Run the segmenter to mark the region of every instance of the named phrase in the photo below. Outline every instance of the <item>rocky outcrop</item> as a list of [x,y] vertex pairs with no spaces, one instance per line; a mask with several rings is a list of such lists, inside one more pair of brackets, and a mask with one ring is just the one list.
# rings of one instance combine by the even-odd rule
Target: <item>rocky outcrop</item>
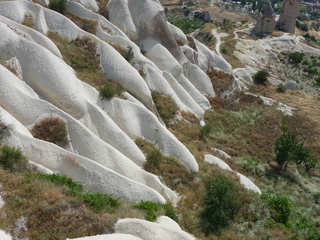
[[201,19],[206,22],[211,22],[212,20],[212,19],[211,15],[209,11],[200,11],[196,10],[198,11],[193,11],[187,16],[191,19],[197,18]]
[[284,32],[293,33],[295,32],[296,20],[297,18],[300,14],[300,9],[302,0],[286,0],[282,5],[282,9],[280,14],[279,19],[276,25],[277,29],[284,31]]
[[265,36],[272,33],[274,29],[276,23],[275,20],[275,15],[272,7],[269,1],[262,8],[257,22],[252,32],[255,35],[264,37]]

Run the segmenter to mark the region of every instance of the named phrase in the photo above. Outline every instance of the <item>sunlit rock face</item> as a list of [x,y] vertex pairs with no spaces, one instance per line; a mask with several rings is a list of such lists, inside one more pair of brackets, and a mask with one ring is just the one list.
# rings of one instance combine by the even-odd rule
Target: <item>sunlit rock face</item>
[[282,7],[282,8],[279,19],[276,25],[278,28],[284,31],[289,33],[293,33],[295,32],[296,20],[297,18],[300,14],[300,9],[302,1],[303,0],[287,0],[283,2]]
[[262,8],[257,22],[253,30],[253,34],[254,34],[258,36],[265,36],[272,33],[274,29],[276,23],[275,20],[275,15],[272,7],[270,3],[271,2],[267,2]]

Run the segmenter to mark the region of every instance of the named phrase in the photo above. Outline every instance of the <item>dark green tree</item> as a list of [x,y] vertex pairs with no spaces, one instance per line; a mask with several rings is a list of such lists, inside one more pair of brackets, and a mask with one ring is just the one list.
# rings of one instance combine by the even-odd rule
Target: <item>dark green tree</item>
[[292,53],[290,53],[289,56],[289,61],[290,61],[297,64],[302,62],[303,58],[305,55],[304,53],[296,52]]
[[289,132],[285,132],[276,140],[274,149],[276,154],[276,160],[277,162],[280,166],[283,171],[283,167],[284,165],[284,170],[286,169],[287,165],[292,159],[292,154],[296,145],[297,145],[297,141],[295,135]]
[[237,192],[232,182],[228,181],[224,176],[220,175],[213,180],[208,181],[205,195],[204,200],[204,206],[201,214],[201,218],[202,226],[206,234],[217,231],[224,227],[228,226],[230,220],[233,220],[239,211],[239,201],[237,196]]
[[65,14],[66,13],[67,5],[67,0],[51,0],[48,6],[49,8],[62,14]]
[[259,70],[261,71],[256,72],[253,77],[254,82],[257,84],[262,85],[266,85],[268,81],[268,76],[269,78],[270,74],[264,70]]

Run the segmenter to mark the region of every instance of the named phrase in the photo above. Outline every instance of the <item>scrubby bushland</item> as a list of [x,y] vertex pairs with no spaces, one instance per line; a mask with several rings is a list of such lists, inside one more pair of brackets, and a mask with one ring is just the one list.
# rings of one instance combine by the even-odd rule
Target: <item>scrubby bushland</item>
[[67,0],[51,0],[49,3],[48,7],[53,10],[58,12],[62,14],[65,14],[66,13],[67,5]]
[[174,100],[169,96],[162,95],[162,94],[156,91],[153,91],[152,94],[153,101],[160,116],[166,125],[169,125],[170,123],[173,119],[178,110],[178,107]]
[[270,75],[269,73],[264,70],[259,70],[261,71],[256,72],[253,77],[254,83],[258,84],[259,85],[266,85],[268,82],[268,78]]
[[207,234],[228,226],[230,220],[233,220],[239,211],[239,201],[237,195],[237,191],[235,188],[233,183],[229,181],[222,175],[218,175],[215,179],[208,181],[204,199],[203,208],[201,215],[201,220],[202,224],[204,230]]
[[3,145],[0,151],[0,166],[1,166],[5,169],[9,170],[13,172],[20,172],[26,169],[27,165],[27,161],[25,157],[23,155],[20,150],[14,147],[11,147],[7,145]]
[[32,135],[36,138],[46,141],[51,142],[59,146],[64,148],[68,147],[69,143],[68,136],[68,132],[67,125],[61,118],[57,117],[52,117],[50,118],[46,118],[41,121],[40,122],[35,124],[31,130]]

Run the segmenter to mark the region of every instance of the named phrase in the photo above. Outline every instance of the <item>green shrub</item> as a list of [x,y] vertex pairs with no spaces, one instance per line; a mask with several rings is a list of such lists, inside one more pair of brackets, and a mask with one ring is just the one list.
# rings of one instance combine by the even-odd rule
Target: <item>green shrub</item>
[[253,77],[254,82],[259,85],[266,85],[268,81],[268,76],[269,78],[270,74],[264,70],[259,70],[261,71],[256,72]]
[[149,201],[142,201],[142,202],[133,206],[133,207],[141,209],[145,209],[146,211],[146,219],[149,221],[155,221],[158,215],[154,212],[157,212],[159,210],[160,206],[157,204],[153,202]]
[[273,210],[273,217],[276,222],[280,223],[287,224],[288,221],[293,208],[293,206],[291,201],[289,198],[280,196],[277,196],[270,198],[268,201]]
[[159,149],[155,149],[151,151],[147,154],[146,158],[147,162],[146,164],[154,166],[158,166],[163,156],[162,155],[162,154]]
[[11,147],[7,145],[5,145],[1,148],[0,157],[0,166],[1,166],[5,169],[9,170],[13,172],[20,172],[26,169],[27,165],[27,161],[25,157],[22,154],[20,150],[14,147]]
[[49,8],[62,14],[65,14],[67,7],[67,0],[51,0],[48,6]]
[[220,175],[213,180],[210,180],[207,184],[206,193],[205,193],[203,209],[201,213],[201,220],[203,228],[206,233],[214,232],[228,226],[230,220],[233,220],[239,211],[239,201],[237,196],[237,192],[232,182],[228,181],[224,176]]
[[47,174],[38,173],[34,174],[29,174],[25,176],[29,178],[31,177],[35,177],[35,178],[48,181],[56,185],[65,186],[69,189],[68,190],[67,193],[71,195],[77,195],[83,191],[83,186],[79,183],[73,181],[72,179],[65,176],[62,176],[58,174],[52,173],[54,174]]
[[126,49],[128,50],[124,50],[120,51],[120,53],[129,63],[133,60],[134,56],[134,53],[131,46],[130,46]]
[[202,127],[200,131],[201,133],[202,138],[208,138],[211,132],[213,131],[214,127],[211,123],[208,123],[206,124]]
[[114,84],[109,82],[105,82],[102,88],[100,88],[100,94],[103,100],[104,99],[111,99],[115,94],[120,95],[125,90],[123,86],[120,84]]
[[176,221],[178,220],[178,218],[174,209],[171,204],[167,203],[168,204],[162,205],[165,212],[165,215],[170,218]]
[[285,88],[283,84],[279,84],[278,86],[277,84],[277,89],[275,90],[279,93],[285,93],[287,89]]
[[177,216],[176,216],[174,208],[169,204],[161,205],[155,203],[150,201],[141,201],[140,203],[133,206],[134,208],[145,209],[146,211],[146,219],[149,221],[155,221],[158,216],[161,214],[159,212],[162,208],[164,211],[165,215],[175,220],[177,220]]
[[31,130],[32,135],[36,138],[46,141],[51,142],[61,147],[65,148],[69,146],[68,133],[67,124],[64,122],[58,117],[52,117],[50,118],[46,118],[41,121],[40,122],[35,124]]
[[95,192],[83,192],[85,193],[81,194],[81,197],[86,204],[90,206],[97,212],[106,212],[110,213],[114,212],[115,208],[119,206],[120,206],[120,202],[109,195]]
[[223,54],[227,54],[228,53],[227,49],[223,48],[222,47],[221,51]]

